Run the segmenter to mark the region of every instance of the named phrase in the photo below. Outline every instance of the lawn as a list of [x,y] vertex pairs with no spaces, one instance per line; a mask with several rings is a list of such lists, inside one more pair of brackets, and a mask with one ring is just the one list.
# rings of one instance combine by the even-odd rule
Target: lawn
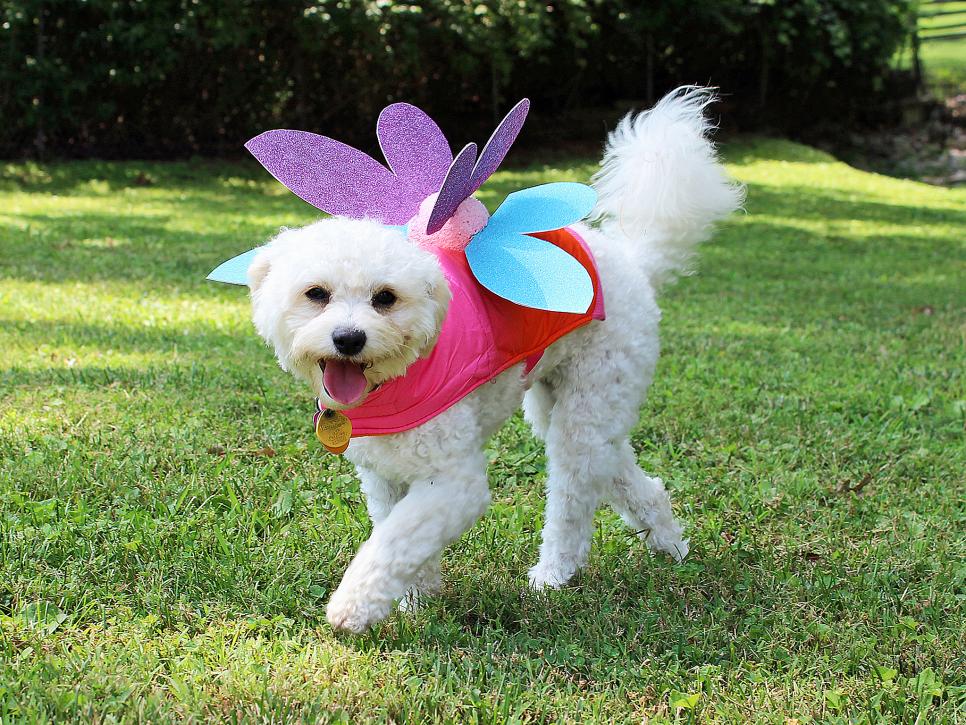
[[940,92],[950,95],[966,93],[966,38],[950,40],[939,40],[925,41],[921,48],[921,60],[928,84]]
[[[245,291],[204,282],[213,265],[316,213],[265,175],[254,162],[6,164],[0,178],[0,721],[74,720],[459,721],[502,722],[783,721],[953,721],[966,719],[966,536],[964,333],[966,329],[966,189],[946,189],[859,172],[815,151],[786,142],[758,140],[728,147],[729,169],[749,186],[747,208],[704,249],[701,270],[664,294],[664,355],[634,438],[642,466],[667,480],[679,515],[689,523],[692,554],[682,566],[649,555],[610,512],[601,512],[590,567],[567,589],[540,596],[525,592],[525,572],[537,555],[545,461],[540,447],[518,418],[491,443],[493,508],[444,558],[445,591],[416,614],[398,614],[364,637],[335,636],[324,621],[324,603],[369,527],[358,484],[345,460],[325,454],[312,435],[310,393],[283,374],[250,327]],[[588,178],[593,163],[500,172],[482,194],[491,207],[512,189],[548,180]]]
[[922,42],[920,54],[929,84],[948,95],[956,93],[966,93],[966,37],[960,35],[966,31],[966,0],[942,0],[942,2],[922,1],[919,7],[919,37]]
[[[966,31],[966,0],[948,1],[940,2],[921,2],[918,25],[921,44],[920,57],[927,86],[936,94],[945,97],[966,93],[966,37],[950,37]],[[906,45],[896,58],[896,66],[906,69],[911,67],[912,59],[910,48]]]

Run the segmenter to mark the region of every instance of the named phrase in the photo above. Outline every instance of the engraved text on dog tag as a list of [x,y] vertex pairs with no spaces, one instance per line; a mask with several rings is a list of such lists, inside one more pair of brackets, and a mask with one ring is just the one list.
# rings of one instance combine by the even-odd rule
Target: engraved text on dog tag
[[341,454],[347,449],[351,437],[352,427],[351,422],[348,417],[336,411],[330,410],[323,410],[316,417],[316,436],[325,448],[332,453]]

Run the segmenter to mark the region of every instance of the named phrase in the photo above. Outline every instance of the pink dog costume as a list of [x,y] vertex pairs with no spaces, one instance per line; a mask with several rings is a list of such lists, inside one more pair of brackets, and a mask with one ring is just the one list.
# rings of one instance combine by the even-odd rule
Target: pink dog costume
[[595,263],[583,239],[573,229],[561,229],[538,236],[567,250],[585,264],[594,284],[594,301],[586,313],[578,314],[546,311],[523,307],[504,299],[481,287],[471,273],[463,255],[441,248],[436,252],[452,292],[452,301],[438,340],[430,356],[413,364],[403,376],[387,382],[371,393],[360,406],[344,411],[352,422],[352,436],[380,435],[400,432],[416,427],[447,409],[478,387],[524,360],[526,373],[536,365],[546,347],[573,330],[594,320],[604,320],[604,302]]
[[[440,128],[420,109],[405,103],[392,104],[381,113],[376,130],[389,169],[362,152],[329,138],[301,131],[267,131],[248,142],[245,147],[284,185],[320,210],[352,218],[378,219],[388,225],[403,225],[411,241],[437,256],[453,296],[436,345],[428,357],[413,363],[405,374],[374,389],[360,405],[340,412],[351,421],[351,436],[384,435],[412,429],[439,414],[480,386],[521,361],[529,373],[549,345],[579,327],[604,317],[604,301],[595,261],[584,240],[568,225],[585,217],[595,205],[596,195],[590,187],[570,182],[549,183],[510,194],[491,217],[473,195],[500,164],[521,129],[530,105],[525,98],[505,116],[477,158],[476,144],[468,144],[454,157]],[[257,248],[223,263],[207,277],[212,280],[244,285]],[[316,413],[316,433],[330,451],[341,452],[345,446],[324,441],[318,425],[321,417],[339,416],[347,444],[350,427],[339,414],[321,410]],[[326,375],[337,380],[358,364],[348,359],[327,362]],[[362,382],[349,380],[349,388]]]

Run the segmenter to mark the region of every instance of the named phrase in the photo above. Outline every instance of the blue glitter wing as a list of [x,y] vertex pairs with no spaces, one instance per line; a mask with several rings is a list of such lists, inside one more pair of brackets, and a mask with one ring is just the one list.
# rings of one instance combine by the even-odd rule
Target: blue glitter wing
[[261,247],[247,251],[222,263],[209,273],[206,279],[212,281],[236,285],[248,286],[247,273],[250,264]]
[[480,284],[495,294],[522,306],[556,312],[585,313],[593,302],[593,282],[583,265],[564,250],[549,242],[526,235],[530,233],[555,230],[580,220],[590,213],[596,202],[596,192],[586,185],[569,182],[559,182],[534,187],[510,194],[493,215],[485,228],[475,235],[465,250],[470,269]]

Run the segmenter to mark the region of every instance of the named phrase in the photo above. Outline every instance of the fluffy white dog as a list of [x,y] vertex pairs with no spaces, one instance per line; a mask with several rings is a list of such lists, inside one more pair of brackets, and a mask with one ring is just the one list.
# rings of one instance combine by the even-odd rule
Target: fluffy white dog
[[[596,509],[605,500],[652,549],[682,560],[689,550],[661,479],[641,471],[629,440],[658,359],[660,311],[654,298],[661,284],[686,271],[695,246],[710,235],[711,226],[741,205],[743,191],[727,178],[707,137],[709,125],[703,111],[712,98],[706,90],[693,88],[674,91],[650,111],[625,117],[610,136],[596,184],[600,227],[576,225],[596,258],[607,307],[607,320],[590,322],[551,345],[535,368],[524,376],[523,364],[511,368],[421,426],[398,434],[354,438],[345,454],[356,465],[374,528],[326,607],[332,627],[359,633],[388,615],[395,601],[439,590],[441,551],[474,524],[490,504],[483,444],[521,404],[535,433],[545,442],[548,457],[547,496],[539,560],[528,572],[533,588],[560,587],[587,561]],[[258,254],[249,270],[255,327],[274,348],[282,368],[309,382],[324,406],[335,410],[346,407],[328,395],[323,381],[325,361],[350,361],[364,368],[368,391],[401,373],[433,348],[451,295],[436,256],[409,242],[403,232],[371,221],[329,218],[300,229],[285,230]]]

